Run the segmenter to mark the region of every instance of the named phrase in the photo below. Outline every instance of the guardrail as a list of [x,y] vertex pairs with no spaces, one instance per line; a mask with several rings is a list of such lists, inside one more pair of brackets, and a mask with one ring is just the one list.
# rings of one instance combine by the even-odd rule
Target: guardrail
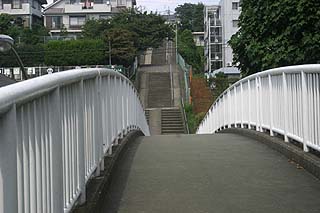
[[188,119],[186,114],[185,107],[184,99],[182,98],[180,99],[181,105],[181,109],[183,114],[184,124],[186,131],[187,134],[190,134]]
[[272,137],[276,133],[283,135],[286,142],[290,139],[297,141],[303,144],[304,152],[311,148],[320,151],[320,64],[302,65],[278,68],[269,70],[252,75],[238,81],[222,93],[210,108],[197,130],[197,134],[213,133],[225,128],[237,127],[250,129],[254,128],[258,131],[262,131],[269,130]]
[[114,144],[131,130],[140,130],[146,135],[150,135],[142,104],[134,87],[129,80],[120,74],[106,69],[80,69],[43,76],[0,88],[0,130],[1,134],[0,145],[0,213],[15,212],[33,213],[38,212],[50,212],[54,213],[69,212],[76,202],[83,203],[85,199],[85,186],[90,177],[98,175],[104,167],[103,157],[112,151],[112,144]]

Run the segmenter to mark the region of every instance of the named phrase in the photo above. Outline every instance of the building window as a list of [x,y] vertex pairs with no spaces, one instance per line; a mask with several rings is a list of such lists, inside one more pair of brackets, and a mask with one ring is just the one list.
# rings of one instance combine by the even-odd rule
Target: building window
[[86,17],[84,16],[73,16],[75,17],[70,16],[70,21],[69,19],[70,27],[80,27],[84,25],[85,23]]
[[222,66],[222,61],[212,61],[211,64],[211,70],[213,71],[221,68]]
[[117,0],[117,5],[120,6],[125,6],[126,4],[126,0]]
[[3,9],[3,4],[2,0],[0,0],[0,9]]
[[21,9],[22,7],[21,0],[13,0],[12,3],[12,9]]
[[233,27],[238,28],[239,20],[233,20],[232,23]]
[[62,27],[62,20],[61,22],[62,18],[61,16],[53,16],[52,19],[52,26],[51,24],[52,29],[61,29]]
[[238,10],[239,6],[239,2],[232,2],[232,10]]

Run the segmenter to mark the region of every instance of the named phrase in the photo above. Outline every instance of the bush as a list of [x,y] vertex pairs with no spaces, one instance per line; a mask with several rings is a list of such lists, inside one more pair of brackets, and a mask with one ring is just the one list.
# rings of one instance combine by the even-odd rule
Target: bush
[[106,50],[105,45],[103,41],[99,39],[93,40],[86,40],[82,39],[80,40],[58,41],[52,41],[48,42],[45,46],[45,64],[55,66],[70,66],[89,65],[106,64]]
[[206,113],[204,113],[194,114],[191,104],[185,104],[185,108],[184,109],[186,114],[188,127],[191,134],[195,133],[200,123],[204,117]]
[[[22,61],[25,66],[38,66],[43,64],[44,62],[44,45],[42,44],[31,45],[29,44],[24,44],[20,45],[15,47],[15,48]],[[18,67],[19,65],[15,56],[12,51],[9,51],[4,53],[0,53],[0,67],[12,67],[16,66]]]

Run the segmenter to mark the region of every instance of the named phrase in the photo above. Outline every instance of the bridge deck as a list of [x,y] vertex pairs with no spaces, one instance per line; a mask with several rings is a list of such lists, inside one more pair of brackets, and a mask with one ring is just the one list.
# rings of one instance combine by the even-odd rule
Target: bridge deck
[[297,168],[296,164],[291,163],[282,155],[262,144],[246,137],[230,134],[219,134],[215,135],[203,135],[191,136],[183,135],[140,137],[132,144],[121,160],[110,187],[110,193],[105,196],[104,208],[100,212],[112,212],[127,213],[143,212],[202,213],[212,212],[223,213],[241,212],[246,213],[250,212],[269,213],[320,212],[320,181],[304,170]]

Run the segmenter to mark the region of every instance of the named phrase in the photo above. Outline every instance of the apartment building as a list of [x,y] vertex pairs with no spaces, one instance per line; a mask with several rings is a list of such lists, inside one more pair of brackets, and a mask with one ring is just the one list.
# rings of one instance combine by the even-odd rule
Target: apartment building
[[205,6],[204,11],[204,32],[205,52],[206,62],[205,71],[209,73],[224,67],[231,67],[232,65],[233,57],[232,48],[227,44],[233,34],[237,32],[238,28],[238,21],[241,10],[240,3],[241,0],[221,0],[218,5],[211,5]]
[[204,47],[204,32],[192,32],[194,43],[195,41],[196,46],[199,46]]
[[37,23],[42,24],[42,5],[43,5],[47,4],[47,0],[0,0],[0,14],[2,13],[6,13],[11,15],[15,17],[15,22],[25,27],[32,27],[32,25]]
[[51,4],[47,6],[44,10],[44,22],[45,26],[49,29],[52,35],[59,35],[61,32],[61,30],[66,30],[69,34],[73,34],[75,35],[81,32],[82,27],[88,19],[107,19],[111,17],[111,16],[125,8],[132,8],[136,4],[136,0],[56,0]]

